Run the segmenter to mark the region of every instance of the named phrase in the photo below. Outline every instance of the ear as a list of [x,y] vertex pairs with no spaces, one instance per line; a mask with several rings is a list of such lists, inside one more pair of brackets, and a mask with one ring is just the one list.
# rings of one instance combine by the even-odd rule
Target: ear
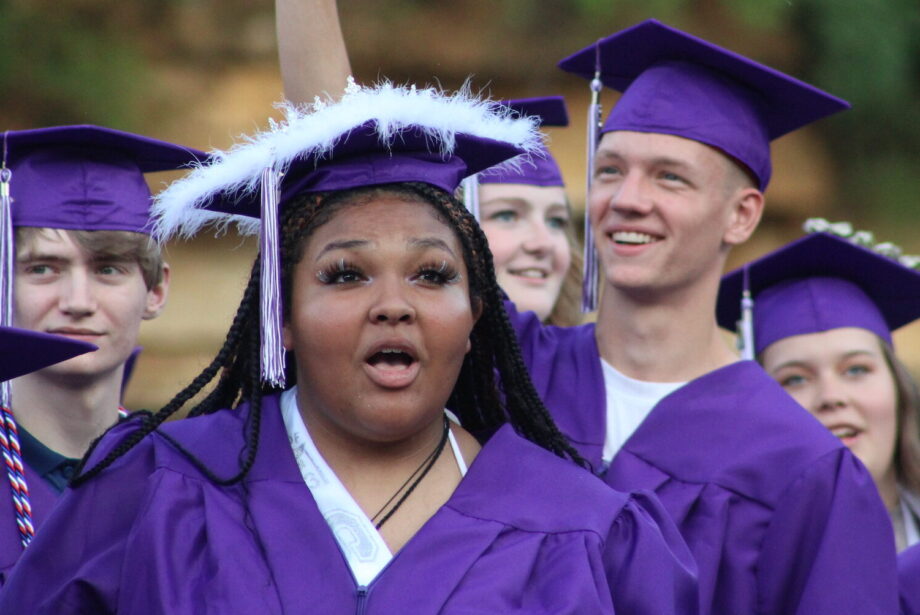
[[288,320],[282,324],[282,338],[283,346],[285,350],[289,351],[293,350],[294,342],[293,338],[293,334],[290,328]]
[[732,246],[744,243],[753,233],[760,221],[763,212],[764,202],[763,193],[752,187],[745,187],[737,190],[731,198],[731,202],[728,221],[723,237],[723,243]]
[[477,297],[471,299],[471,304],[473,319],[473,326],[477,323],[483,312],[483,303],[481,299]]
[[[472,322],[473,328],[483,314],[483,302],[478,298],[471,298],[471,304],[473,320]],[[469,353],[472,347],[471,340],[468,336],[466,343],[466,353]],[[472,334],[472,327],[471,332]]]
[[162,272],[161,281],[147,291],[145,308],[142,317],[145,320],[150,320],[156,318],[161,312],[166,305],[171,272],[169,265],[164,262]]

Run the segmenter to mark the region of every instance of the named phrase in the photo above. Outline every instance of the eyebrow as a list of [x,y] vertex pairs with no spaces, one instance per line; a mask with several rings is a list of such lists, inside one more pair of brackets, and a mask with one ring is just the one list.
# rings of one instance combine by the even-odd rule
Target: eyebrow
[[798,367],[805,369],[809,369],[809,364],[807,361],[799,360],[791,360],[783,363],[775,367],[770,370],[771,373],[777,372],[781,370],[789,368]]
[[[503,204],[519,207],[527,208],[532,206],[532,203],[526,199],[519,197],[507,196],[509,197],[497,197],[481,202],[479,207],[499,206]],[[547,209],[558,208],[562,208],[568,211],[568,206],[565,202],[559,201],[550,203],[547,207]]]
[[[651,166],[663,166],[674,167],[684,169],[691,169],[690,165],[684,161],[666,156],[658,156],[641,160],[645,163]],[[600,159],[613,160],[624,160],[623,156],[614,150],[597,150],[595,161]]]
[[[323,255],[331,251],[340,250],[351,250],[368,248],[372,246],[372,242],[368,240],[354,239],[333,241],[323,247],[317,255],[316,260],[320,259]],[[407,242],[408,246],[414,248],[433,248],[445,251],[456,258],[454,252],[446,242],[439,238],[435,237],[424,237],[422,238],[410,238]]]
[[687,170],[692,169],[690,165],[683,161],[663,156],[652,158],[649,162],[654,166],[661,166],[674,167]]
[[343,240],[330,242],[323,247],[317,255],[316,261],[328,252],[336,250],[350,250],[360,248],[368,247],[371,242],[365,240],[350,239],[352,240]]
[[26,252],[20,255],[17,255],[17,262],[22,263],[29,263],[37,261],[48,262],[55,262],[60,263],[69,262],[71,259],[58,255],[35,252]]
[[506,197],[496,197],[486,200],[481,203],[481,206],[485,206],[507,204],[511,204],[509,205],[524,207],[529,205],[528,201],[519,197],[508,196]]
[[[772,369],[771,371],[775,372],[786,368],[795,367],[800,367],[806,369],[810,369],[810,362],[806,360],[790,360],[779,365]],[[877,355],[869,350],[856,350],[845,353],[841,358],[841,360],[846,360],[856,356],[864,355],[873,358],[877,358]]]
[[878,358],[879,354],[866,349],[860,349],[851,351],[843,355],[842,359],[848,359],[857,356],[863,355],[867,356],[871,358]]
[[[28,264],[36,262],[57,263],[68,263],[74,260],[70,257],[38,252],[27,252],[16,258],[18,263]],[[117,254],[105,253],[93,255],[88,261],[93,264],[108,263],[128,263],[136,260],[132,255],[126,254]]]
[[439,249],[445,251],[452,256],[456,257],[453,251],[447,243],[441,239],[436,237],[427,237],[423,238],[412,238],[407,242],[410,247],[419,248],[430,248]]

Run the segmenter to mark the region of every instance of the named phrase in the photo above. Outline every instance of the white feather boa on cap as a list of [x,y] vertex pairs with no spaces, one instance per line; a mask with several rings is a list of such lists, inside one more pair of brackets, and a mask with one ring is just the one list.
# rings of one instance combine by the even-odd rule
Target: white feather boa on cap
[[[269,130],[242,137],[242,141],[226,151],[211,151],[211,163],[199,167],[158,194],[153,204],[154,236],[161,240],[176,236],[190,237],[207,225],[223,226],[236,221],[242,234],[252,234],[258,231],[260,221],[246,216],[233,216],[205,209],[216,194],[236,194],[257,199],[262,171],[269,166],[283,173],[295,158],[328,155],[341,137],[357,127],[375,119],[380,143],[389,145],[399,132],[407,127],[420,128],[429,135],[432,150],[448,156],[453,150],[457,133],[511,143],[529,154],[538,152],[542,140],[537,117],[518,118],[507,108],[471,94],[468,86],[451,95],[435,88],[417,88],[384,83],[371,87],[358,86],[350,79],[341,102],[329,103],[317,99],[312,105],[299,107],[289,103],[279,104],[286,117],[281,123],[270,121]],[[520,157],[502,164],[516,164]]]

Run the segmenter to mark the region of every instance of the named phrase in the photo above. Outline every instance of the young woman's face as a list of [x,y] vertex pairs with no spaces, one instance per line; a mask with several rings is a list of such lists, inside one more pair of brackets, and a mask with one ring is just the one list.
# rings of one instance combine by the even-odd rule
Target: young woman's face
[[863,462],[877,483],[893,476],[893,462],[897,433],[897,396],[894,378],[884,356],[878,338],[867,330],[856,328],[840,328],[823,332],[789,337],[771,344],[763,353],[764,368],[792,397],[813,414]]
[[300,402],[308,422],[317,421],[340,436],[364,442],[394,442],[415,436],[440,418],[470,346],[470,335],[476,319],[471,304],[467,270],[459,240],[429,204],[384,194],[367,203],[345,206],[311,234],[293,274],[290,316],[283,329],[285,347],[295,351]]
[[480,212],[481,226],[488,239],[497,279],[502,288],[521,311],[533,311],[544,321],[552,312],[571,262],[570,246],[566,234],[567,228],[571,223],[564,190],[560,187],[543,187],[518,184],[485,184],[480,186]]

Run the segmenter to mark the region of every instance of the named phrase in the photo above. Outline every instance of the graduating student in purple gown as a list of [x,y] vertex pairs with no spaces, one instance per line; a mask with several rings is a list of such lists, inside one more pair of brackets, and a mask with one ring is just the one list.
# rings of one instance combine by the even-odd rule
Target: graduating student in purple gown
[[[126,366],[134,350],[142,321],[156,317],[165,304],[170,273],[150,235],[149,218],[151,195],[144,178],[146,172],[178,169],[205,156],[199,152],[146,137],[95,126],[61,126],[2,133],[2,162],[0,189],[0,210],[3,280],[2,314],[19,327],[86,340],[100,347],[97,352],[22,376],[11,383],[12,397],[3,402],[10,410],[1,428],[8,439],[17,436],[21,451],[5,451],[12,458],[21,459],[25,475],[0,500],[0,585],[47,515],[91,442],[118,419]],[[26,500],[21,524],[15,517],[11,497]]]
[[[894,553],[887,516],[868,473],[849,451],[807,414],[754,361],[740,361],[724,341],[715,319],[716,292],[729,250],[749,237],[759,220],[770,172],[769,140],[846,107],[845,103],[808,85],[707,42],[651,20],[606,38],[560,63],[569,72],[624,92],[601,129],[596,109],[592,109],[591,129],[603,133],[592,153],[588,206],[589,232],[601,266],[602,293],[596,324],[572,328],[545,327],[529,314],[511,314],[534,383],[557,424],[609,485],[621,490],[652,489],[680,529],[699,566],[701,612],[774,614],[891,613],[895,608]],[[595,260],[586,267],[586,304],[597,298]]]
[[[498,283],[520,311],[533,311],[546,323],[561,326],[581,324],[580,297],[582,259],[572,223],[571,209],[559,165],[545,145],[527,162],[514,168],[490,170],[467,178],[462,184],[464,201],[477,218],[488,240]],[[510,100],[500,102],[520,114],[539,117],[542,126],[565,127],[569,122],[565,101],[560,95],[544,97]]]
[[[861,460],[873,478],[890,517],[898,552],[920,541],[920,430],[918,426],[920,394],[908,370],[898,361],[893,348],[892,331],[920,317],[920,273],[904,264],[917,262],[913,256],[893,257],[896,246],[880,243],[875,250],[867,232],[854,232],[851,225],[815,219],[806,222],[806,229],[827,229],[793,242],[740,268],[723,279],[717,312],[720,323],[727,329],[740,320],[753,324],[746,329],[744,343],[772,377]],[[740,308],[744,292],[749,296],[747,310]],[[829,233],[837,228],[844,236]]]
[[[533,148],[540,142],[533,123],[461,95],[385,85],[370,90],[353,86],[340,103],[308,111],[289,110],[289,118],[173,185],[159,196],[160,234],[189,233],[229,212],[249,228],[260,217],[261,253],[223,349],[203,373],[158,414],[128,420],[107,433],[0,595],[0,609],[38,613],[411,613],[697,613],[693,560],[653,495],[616,493],[580,466],[578,455],[556,428],[532,387],[503,309],[485,238],[469,212],[451,194],[463,177]],[[161,424],[219,373],[219,382],[185,420]],[[448,401],[460,424],[444,411]]]

